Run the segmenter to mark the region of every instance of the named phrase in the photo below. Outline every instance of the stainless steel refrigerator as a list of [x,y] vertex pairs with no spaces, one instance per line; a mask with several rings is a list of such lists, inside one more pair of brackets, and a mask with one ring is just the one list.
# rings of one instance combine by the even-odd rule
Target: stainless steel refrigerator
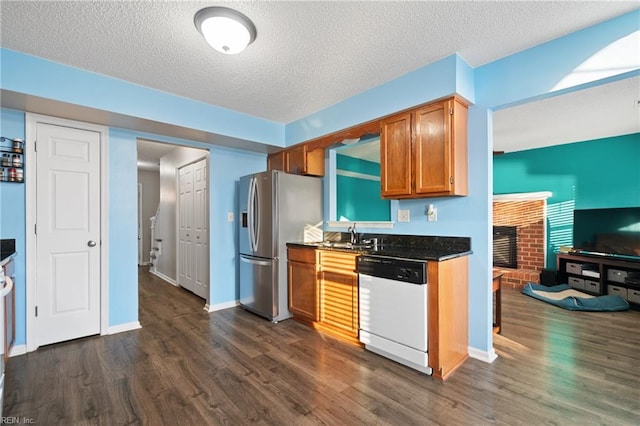
[[239,222],[240,304],[246,309],[275,322],[292,317],[288,309],[287,257],[286,242],[304,242],[306,229],[310,227],[321,227],[322,219],[322,182],[320,178],[288,174],[280,171],[270,171],[242,177],[239,182]]

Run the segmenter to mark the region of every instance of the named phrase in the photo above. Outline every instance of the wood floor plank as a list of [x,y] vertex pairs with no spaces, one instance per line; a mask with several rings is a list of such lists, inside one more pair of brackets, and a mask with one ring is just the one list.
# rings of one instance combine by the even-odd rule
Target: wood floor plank
[[143,329],[109,336],[93,337],[43,347],[34,352],[11,358],[7,365],[3,415],[25,417],[44,425],[174,425],[178,424],[219,425],[263,424],[268,425],[431,425],[597,424],[614,425],[640,425],[640,312],[588,313],[566,311],[528,297],[513,289],[503,288],[502,335],[496,335],[494,345],[499,357],[492,365],[470,358],[445,383],[291,320],[273,324],[238,307],[211,313],[202,310],[205,301],[182,289],[174,287],[140,269],[140,319]]

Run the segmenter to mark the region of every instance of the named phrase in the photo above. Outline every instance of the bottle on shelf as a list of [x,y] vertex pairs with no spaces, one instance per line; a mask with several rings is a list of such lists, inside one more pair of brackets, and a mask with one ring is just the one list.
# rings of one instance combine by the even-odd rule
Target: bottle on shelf
[[12,148],[13,152],[20,153],[20,154],[23,153],[23,149],[24,143],[21,139],[17,138],[16,138],[12,140]]

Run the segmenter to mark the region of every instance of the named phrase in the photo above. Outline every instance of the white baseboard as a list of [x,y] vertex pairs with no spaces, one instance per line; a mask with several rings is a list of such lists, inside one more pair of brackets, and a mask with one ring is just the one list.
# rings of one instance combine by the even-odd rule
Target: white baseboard
[[210,313],[216,311],[238,306],[240,302],[236,301],[231,301],[218,304],[216,304],[212,306],[207,303],[204,307],[204,310]]
[[476,348],[468,347],[468,353],[470,357],[487,363],[492,363],[498,356],[495,351],[493,347],[488,351],[482,351]]
[[9,353],[9,357],[11,357],[25,354],[27,352],[26,347],[26,345],[22,344],[24,345],[14,345],[11,349]]
[[151,270],[150,269],[150,273],[156,276],[173,285],[177,287],[178,285],[178,283],[173,279],[157,271]]
[[114,326],[110,326],[108,329],[108,334],[110,335],[134,330],[142,328],[138,320],[133,322],[127,323]]

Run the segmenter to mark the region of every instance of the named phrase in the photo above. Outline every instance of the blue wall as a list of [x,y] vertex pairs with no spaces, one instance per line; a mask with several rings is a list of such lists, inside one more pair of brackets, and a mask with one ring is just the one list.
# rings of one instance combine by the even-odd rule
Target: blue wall
[[1,76],[0,81],[3,89],[102,110],[184,127],[222,135],[280,146],[284,143],[284,125],[167,93],[141,86],[121,80],[71,67],[4,48],[0,49]]
[[[492,175],[492,110],[512,104],[525,102],[562,91],[553,89],[563,78],[593,54],[623,36],[638,30],[640,10],[480,67],[474,70],[457,54],[421,68],[288,125],[270,122],[55,63],[5,49],[0,50],[2,62],[0,80],[3,89],[142,118],[279,146],[287,146],[422,103],[456,93],[475,103],[469,110],[469,197],[425,200],[401,200],[391,213],[394,218],[398,208],[411,210],[412,223],[398,223],[391,232],[401,234],[471,236],[474,253],[470,258],[469,331],[471,348],[481,353],[489,353],[492,347],[491,320],[491,251],[490,240]],[[131,169],[134,157],[128,136],[112,129],[116,146],[110,148],[126,156],[110,166],[110,171],[125,173],[123,177],[114,177],[120,185],[135,187],[136,178]],[[219,213],[225,215],[235,187],[230,186],[233,176],[219,177],[224,184],[212,187],[211,191],[222,191],[225,205],[216,205],[213,196],[211,207],[212,223],[230,238],[232,230],[217,222]],[[111,293],[110,305],[122,305],[122,312],[111,312],[110,325],[137,318],[137,309],[121,299],[130,295],[128,289],[123,296]],[[220,156],[230,160],[225,167],[239,175],[261,162],[252,156],[249,165],[243,170],[247,157],[233,151]],[[113,252],[133,253],[131,238],[136,232],[132,230],[131,236],[115,237],[109,246]],[[135,282],[136,275],[127,264],[122,274],[111,261],[109,275],[123,280],[123,287]],[[130,230],[131,223],[116,206],[111,206],[109,222]],[[212,271],[230,271],[232,246],[223,251],[229,255],[218,265],[212,255]],[[12,214],[11,226],[23,230],[24,202]],[[438,209],[438,222],[427,222],[425,212],[428,203],[433,203]],[[117,196],[110,185],[110,202],[134,200],[128,190]],[[22,184],[15,190],[3,184],[2,205],[4,233],[5,191],[17,191],[17,200],[24,193]],[[614,71],[611,79],[640,75],[638,71]],[[212,301],[222,301],[232,294],[225,291],[213,295]],[[594,78],[581,86],[562,90],[571,90],[605,81]],[[2,120],[8,126],[15,113],[3,113]]]
[[[15,277],[16,319],[16,336],[15,345],[25,344],[26,328],[26,248],[25,243],[26,239],[25,230],[26,223],[25,210],[25,183],[14,183],[0,182],[0,239],[16,239]],[[0,109],[0,135],[9,138],[16,138],[25,139],[25,113],[13,110]]]
[[[260,171],[266,170],[266,157],[263,155],[221,148],[212,148],[210,158],[210,181],[211,185],[210,196],[211,255],[210,264],[211,293],[209,303],[214,308],[219,305],[225,306],[238,299],[238,281],[237,260],[238,244],[237,225],[239,217],[236,185],[240,177]],[[227,212],[234,212],[234,222],[229,222],[227,218]]]
[[138,293],[137,270],[138,243],[137,236],[137,150],[135,133],[127,130],[111,128],[109,132],[108,166],[109,174],[108,190],[109,216],[108,230],[109,246],[109,326],[132,323],[138,321]]
[[548,200],[547,264],[548,268],[555,268],[557,254],[561,245],[572,245],[573,210],[616,207],[640,207],[640,133],[634,134],[509,153],[494,158],[493,188],[495,194],[546,191],[550,191],[552,195]]

